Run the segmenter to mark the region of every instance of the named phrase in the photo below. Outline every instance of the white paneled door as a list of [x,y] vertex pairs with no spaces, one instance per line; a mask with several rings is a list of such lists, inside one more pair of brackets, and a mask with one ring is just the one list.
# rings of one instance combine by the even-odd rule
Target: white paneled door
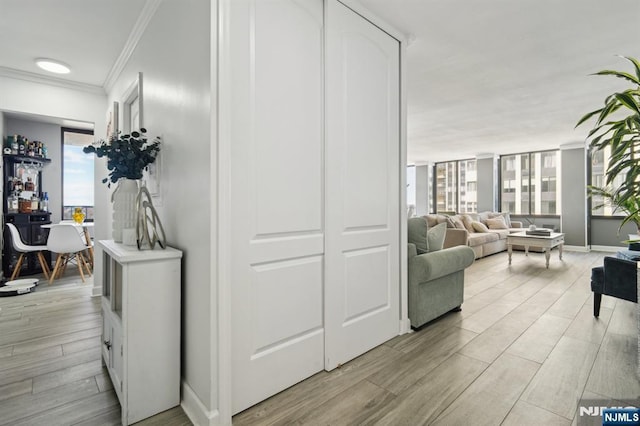
[[397,335],[399,331],[399,298],[400,276],[399,264],[400,136],[400,77],[399,73],[400,45],[398,41],[336,0],[329,0],[327,16],[326,79],[326,159],[325,306],[325,369],[330,370]]
[[231,247],[232,411],[238,412],[324,369],[331,369],[399,334],[399,257],[400,153],[399,42],[335,0],[232,0],[230,4],[229,36],[230,110],[230,201],[234,215],[231,221]]
[[323,58],[323,0],[233,0],[232,7],[231,37],[232,93],[233,98],[231,199],[234,215],[232,229],[232,410],[236,413],[323,369],[324,361],[323,286]]

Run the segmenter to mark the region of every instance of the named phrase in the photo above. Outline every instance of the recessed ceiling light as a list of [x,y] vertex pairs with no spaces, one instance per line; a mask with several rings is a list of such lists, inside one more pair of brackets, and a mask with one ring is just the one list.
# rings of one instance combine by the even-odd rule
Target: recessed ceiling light
[[66,74],[70,72],[69,66],[59,61],[54,60],[45,58],[39,58],[34,62],[41,68],[47,71],[54,73],[62,74]]

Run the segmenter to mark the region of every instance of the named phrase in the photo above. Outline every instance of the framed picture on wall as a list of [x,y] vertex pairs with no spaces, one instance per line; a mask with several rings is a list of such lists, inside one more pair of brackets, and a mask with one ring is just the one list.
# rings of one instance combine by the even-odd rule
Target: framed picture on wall
[[125,92],[123,98],[123,132],[127,134],[144,127],[143,120],[143,73],[139,72],[136,79]]
[[113,137],[117,137],[118,133],[118,113],[119,105],[117,101],[114,101],[112,106],[109,110],[107,114],[107,140],[109,140]]
[[[127,133],[144,128],[143,76],[143,72],[138,72],[136,80],[132,82],[128,89],[125,92],[123,96],[123,132]],[[160,175],[162,160],[162,151],[160,151],[154,163],[150,164],[143,174],[142,182],[147,188],[151,196],[155,198],[160,198]],[[147,137],[152,138],[157,135],[148,133]],[[156,205],[161,205],[161,200],[155,200]]]

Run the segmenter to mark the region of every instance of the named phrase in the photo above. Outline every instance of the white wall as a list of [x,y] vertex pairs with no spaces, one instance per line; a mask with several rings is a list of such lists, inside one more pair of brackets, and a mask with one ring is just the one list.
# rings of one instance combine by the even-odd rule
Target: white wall
[[49,198],[49,210],[52,212],[51,219],[54,223],[61,220],[62,198],[62,170],[61,125],[18,119],[8,117],[6,120],[6,135],[20,134],[26,137],[30,140],[36,140],[41,141],[46,144],[48,152],[47,156],[51,159],[51,163],[46,163],[42,172],[42,188],[39,189],[40,192],[47,191]]
[[162,145],[161,190],[162,205],[157,209],[166,232],[168,244],[184,251],[183,263],[182,300],[183,379],[208,411],[217,406],[215,390],[216,372],[214,368],[217,351],[210,325],[210,317],[215,315],[216,306],[210,303],[216,289],[212,282],[212,256],[210,248],[210,230],[215,221],[210,206],[211,181],[210,146],[210,32],[210,2],[206,0],[165,0],[160,4],[128,62],[108,94],[109,106],[114,101],[120,102],[120,124],[122,120],[124,94],[137,77],[138,72],[143,72],[143,124],[151,137],[161,134],[163,141]]
[[[82,89],[19,79],[0,75],[0,110],[62,118],[77,121],[82,121],[94,124],[94,130],[97,135],[106,134],[106,95],[97,88]],[[102,159],[96,161],[96,175],[94,181],[96,186],[95,213],[96,226],[94,230],[96,239],[107,239],[107,230],[98,224],[106,223],[110,205],[109,200],[104,189],[99,189],[101,179],[106,176],[106,168]],[[93,295],[100,294],[101,289],[99,280],[94,280]],[[102,259],[96,259],[96,264],[100,263]]]
[[[70,88],[49,85],[41,83],[0,76],[0,110],[40,115],[93,123],[96,135],[106,134],[106,95],[98,92],[91,92]],[[97,189],[95,211],[96,223],[106,223],[109,201],[106,196],[100,197]],[[97,186],[106,173],[99,171],[105,169],[103,161],[97,159],[95,181]],[[95,231],[96,239],[103,239],[107,237],[106,229],[96,226]],[[99,290],[94,288],[94,293]]]

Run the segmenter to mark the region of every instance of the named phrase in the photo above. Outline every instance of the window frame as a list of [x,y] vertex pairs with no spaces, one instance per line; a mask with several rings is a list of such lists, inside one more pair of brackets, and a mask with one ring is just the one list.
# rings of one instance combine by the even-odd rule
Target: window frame
[[[519,152],[504,154],[500,155],[498,163],[498,205],[501,211],[502,209],[503,181],[502,174],[502,166],[503,158],[519,155],[527,155],[528,173],[527,177],[528,185],[528,201],[528,213],[522,213],[509,212],[513,216],[522,217],[545,218],[561,218],[561,213],[557,212],[554,214],[540,214],[532,213],[532,210],[535,210],[532,205],[534,201],[532,195],[531,197],[532,190],[535,190],[535,182],[531,183],[531,173],[532,155],[537,154],[541,154],[541,169],[544,168],[542,154],[552,152],[557,154],[562,151],[559,149],[545,149],[547,150],[529,151]],[[554,168],[558,169],[557,156],[556,159],[556,164]],[[557,174],[556,177],[556,192],[558,192],[557,183]],[[522,186],[522,178],[518,185]],[[542,176],[540,183],[542,188]]]
[[[76,133],[94,136],[95,134],[94,130],[86,129],[81,129],[69,127],[61,127],[61,140],[60,138],[61,145],[60,156],[61,160],[60,179],[61,186],[60,187],[60,195],[61,193],[60,202],[60,216],[62,220],[69,220],[65,218],[65,201],[65,193],[64,176],[65,164],[64,159],[65,137],[65,133]],[[85,222],[94,222],[94,217],[89,218],[85,209]],[[94,209],[94,216],[95,214],[95,198],[93,207]],[[94,171],[94,179],[95,177],[95,169]]]
[[[617,214],[593,214],[593,205],[594,205],[592,196],[587,196],[587,211],[590,218],[614,220],[618,221],[624,218],[626,215],[625,213],[621,212]],[[593,154],[603,150],[596,150],[588,147],[587,152],[587,185],[589,186],[593,185]],[[603,153],[603,185],[606,179],[606,172],[608,160],[604,152]]]
[[[477,158],[464,158],[464,159],[436,162],[433,166],[433,174],[432,191],[433,195],[432,206],[433,212],[438,213],[438,190],[437,183],[438,177],[437,168],[439,164],[443,164],[454,163],[455,165],[456,186],[455,195],[455,209],[456,213],[460,213],[460,183],[460,163],[472,161],[476,164],[472,171],[476,173],[476,188],[475,192],[477,193]],[[467,192],[467,188],[465,187],[464,190],[465,196]],[[465,186],[466,186],[468,182],[465,178]],[[476,211],[477,209],[477,199],[476,201]],[[465,173],[469,171],[466,168]]]

